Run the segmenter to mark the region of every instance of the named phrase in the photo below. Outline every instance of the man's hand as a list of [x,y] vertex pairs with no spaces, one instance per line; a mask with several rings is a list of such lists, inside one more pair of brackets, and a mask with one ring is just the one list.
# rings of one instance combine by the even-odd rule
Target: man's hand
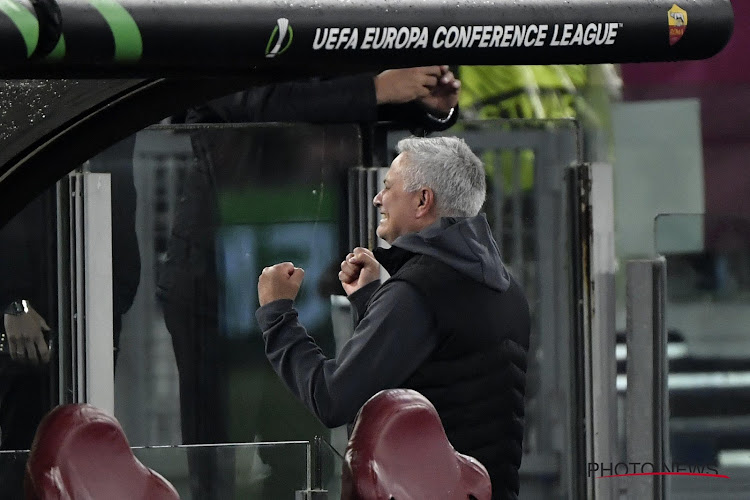
[[427,67],[419,67],[387,70],[375,76],[375,85],[377,104],[398,104],[405,103],[422,98],[428,97],[433,88],[437,86],[442,73],[441,66],[431,66]]
[[447,66],[429,66],[421,67],[387,70],[379,74],[375,78],[376,99],[378,104],[396,104],[405,103],[417,100],[435,113],[446,115],[458,102],[458,93],[461,85]]
[[458,97],[461,85],[460,80],[456,79],[453,73],[449,70],[448,66],[440,66],[442,74],[437,83],[431,90],[429,95],[421,98],[420,102],[430,110],[439,115],[448,115],[451,109],[458,105]]
[[30,306],[28,313],[17,315],[4,314],[4,325],[8,340],[8,345],[12,359],[19,362],[37,365],[41,362],[45,364],[49,362],[50,352],[42,332],[51,330],[46,321]]
[[276,300],[285,299],[294,300],[299,292],[305,273],[302,268],[297,268],[290,262],[284,262],[273,266],[264,268],[258,280],[258,294],[260,307]]
[[344,289],[348,296],[373,281],[379,279],[380,275],[380,265],[375,258],[373,254],[369,249],[358,247],[347,255],[345,259],[341,264],[341,270],[338,275]]

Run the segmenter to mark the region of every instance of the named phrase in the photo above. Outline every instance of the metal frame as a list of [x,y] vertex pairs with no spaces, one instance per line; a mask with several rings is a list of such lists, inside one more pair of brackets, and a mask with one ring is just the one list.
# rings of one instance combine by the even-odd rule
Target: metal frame
[[[617,433],[618,408],[617,403],[616,376],[615,265],[614,202],[613,188],[614,182],[612,165],[601,163],[591,164],[591,209],[592,231],[590,244],[591,270],[589,278],[591,282],[591,327],[586,362],[591,365],[587,371],[591,377],[590,385],[591,414],[587,421],[591,423],[589,437],[592,441],[592,461],[602,463],[617,461],[620,455],[618,448]],[[594,499],[619,499],[617,477],[607,481],[593,481],[589,478],[593,486]]]
[[[668,369],[667,346],[667,335],[665,323],[666,289],[666,261],[663,256],[652,260],[636,260],[627,262],[627,348],[629,355],[627,360],[626,421],[626,437],[627,459],[629,463],[652,464],[651,469],[644,472],[660,471],[664,464],[669,464],[669,404],[667,384]],[[627,499],[666,499],[668,482],[664,476],[657,475],[631,478],[627,485]]]
[[69,309],[65,311],[61,308],[61,325],[70,324],[70,329],[61,330],[61,352],[63,356],[60,376],[61,402],[87,402],[114,414],[114,382],[112,276],[112,257],[111,188],[109,175],[84,172],[74,172],[68,178],[70,207],[67,225],[69,229],[67,235],[68,253],[61,257],[61,261],[68,260],[67,281],[61,278],[60,283],[69,283],[68,291],[60,296],[69,297]]
[[590,170],[588,166],[583,165],[569,170],[566,176],[569,227],[570,241],[579,243],[570,245],[571,261],[571,279],[569,284],[571,297],[570,338],[572,347],[566,350],[568,364],[571,368],[568,379],[568,386],[570,417],[568,424],[568,433],[575,438],[571,444],[573,460],[570,469],[571,483],[568,498],[593,498],[594,492],[593,484],[585,476],[584,460],[593,456],[593,434],[589,424],[593,411],[590,399],[592,381],[590,371],[590,331],[591,327],[590,304],[590,284],[588,279],[591,223],[589,215],[590,177]]
[[109,174],[83,173],[83,180],[84,261],[86,366],[86,401],[114,413],[113,307],[112,248],[111,184]]
[[72,338],[66,333],[72,331],[71,321],[73,308],[71,300],[73,288],[74,270],[72,265],[71,226],[72,219],[71,212],[74,199],[70,176],[65,176],[56,184],[57,198],[57,208],[56,212],[57,224],[57,277],[58,299],[58,346],[57,403],[66,404],[75,402],[77,397],[73,374],[73,351],[71,343]]
[[349,229],[349,250],[358,246],[366,248],[373,249],[382,241],[377,237],[376,230],[379,220],[379,213],[372,201],[379,190],[380,185],[387,169],[374,167],[355,167],[348,170],[348,181]]

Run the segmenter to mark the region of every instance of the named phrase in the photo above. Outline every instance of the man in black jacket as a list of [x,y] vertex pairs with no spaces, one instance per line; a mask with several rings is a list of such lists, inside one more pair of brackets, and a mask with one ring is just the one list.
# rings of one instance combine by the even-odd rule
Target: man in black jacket
[[[267,357],[287,386],[326,425],[332,427],[353,421],[361,405],[383,388],[412,388],[424,394],[436,407],[451,442],[458,451],[479,459],[491,475],[494,499],[516,499],[518,494],[523,431],[523,401],[530,326],[529,306],[520,287],[504,266],[484,215],[478,213],[485,199],[485,178],[482,163],[461,140],[455,138],[409,139],[399,142],[399,155],[392,163],[381,191],[373,200],[383,216],[376,233],[392,247],[373,251],[357,247],[342,263],[339,278],[359,319],[353,336],[336,359],[327,359],[299,322],[293,304],[305,273],[288,262],[265,268],[258,281],[260,307],[255,314],[264,335]],[[379,280],[381,263],[392,276],[382,285]]]
[[[284,146],[274,143],[279,138],[261,131],[251,135],[240,129],[197,129],[191,136],[197,162],[186,177],[168,245],[167,258],[159,273],[158,293],[164,312],[165,322],[172,338],[179,375],[182,437],[184,444],[223,443],[231,440],[228,430],[228,407],[223,390],[227,382],[220,350],[219,304],[220,286],[217,278],[215,240],[220,224],[218,210],[218,192],[226,187],[246,183],[248,179],[274,175],[265,156]],[[378,74],[362,74],[326,80],[297,81],[257,87],[220,98],[188,111],[185,122],[192,123],[300,122],[320,124],[343,123],[373,123],[380,119],[397,121],[412,129],[443,130],[455,122],[460,84],[445,65],[384,71]],[[193,496],[200,498],[231,498],[233,488],[222,469],[233,470],[229,458],[223,466],[220,457],[208,457],[208,453],[190,455]],[[253,419],[249,418],[242,422],[245,427],[253,427]],[[288,177],[289,171],[277,173]]]

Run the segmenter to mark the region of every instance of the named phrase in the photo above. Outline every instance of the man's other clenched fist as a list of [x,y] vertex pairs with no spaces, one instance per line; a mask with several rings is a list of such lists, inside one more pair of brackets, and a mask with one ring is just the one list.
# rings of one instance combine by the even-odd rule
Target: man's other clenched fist
[[304,269],[295,267],[291,262],[283,262],[263,269],[258,281],[258,292],[259,302],[261,306],[265,305],[276,300],[285,299],[295,300],[305,275]]

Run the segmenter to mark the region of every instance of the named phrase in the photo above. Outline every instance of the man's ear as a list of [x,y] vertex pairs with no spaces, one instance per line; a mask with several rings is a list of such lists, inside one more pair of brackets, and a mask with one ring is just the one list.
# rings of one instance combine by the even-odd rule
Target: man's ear
[[429,214],[434,210],[435,206],[435,198],[434,193],[431,189],[427,188],[420,189],[419,202],[417,209],[417,218],[422,217]]

